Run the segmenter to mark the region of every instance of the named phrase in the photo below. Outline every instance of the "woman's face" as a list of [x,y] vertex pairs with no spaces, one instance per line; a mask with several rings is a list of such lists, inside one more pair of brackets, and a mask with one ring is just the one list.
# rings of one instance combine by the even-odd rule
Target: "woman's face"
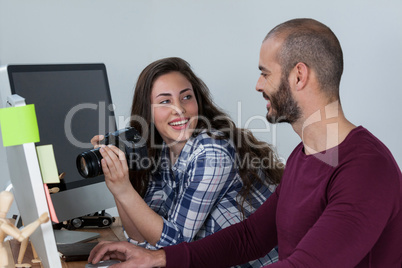
[[157,130],[163,139],[170,147],[175,149],[174,151],[180,152],[183,147],[192,134],[198,122],[198,106],[192,86],[185,76],[179,72],[174,71],[163,75],[156,79],[154,82],[151,93],[151,98],[152,120]]

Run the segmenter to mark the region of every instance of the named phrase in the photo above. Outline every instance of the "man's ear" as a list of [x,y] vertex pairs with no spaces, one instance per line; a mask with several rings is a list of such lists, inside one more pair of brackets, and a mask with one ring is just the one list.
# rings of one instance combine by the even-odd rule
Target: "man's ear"
[[302,62],[298,62],[300,63],[297,63],[293,70],[293,76],[294,74],[293,81],[294,85],[296,89],[297,90],[301,90],[306,86],[309,76],[309,70],[306,64]]

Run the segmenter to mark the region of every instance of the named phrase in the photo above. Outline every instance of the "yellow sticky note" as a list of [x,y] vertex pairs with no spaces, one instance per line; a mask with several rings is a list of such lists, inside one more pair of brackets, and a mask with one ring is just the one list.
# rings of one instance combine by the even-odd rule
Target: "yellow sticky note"
[[44,183],[60,183],[57,166],[56,163],[54,154],[53,147],[52,145],[42,145],[36,147],[37,154],[42,177]]
[[24,106],[14,107],[0,109],[0,122],[3,141],[3,147],[18,145],[26,143],[35,142],[39,142],[39,133],[34,104]]

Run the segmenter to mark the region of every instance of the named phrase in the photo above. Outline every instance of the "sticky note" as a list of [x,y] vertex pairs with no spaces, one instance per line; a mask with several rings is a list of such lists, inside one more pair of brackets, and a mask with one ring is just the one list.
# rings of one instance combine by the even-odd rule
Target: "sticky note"
[[59,223],[59,221],[56,214],[52,201],[49,190],[47,184],[44,184],[44,186],[45,194],[48,205],[49,213],[50,213],[50,217],[52,222]]
[[46,183],[60,183],[57,166],[54,154],[53,146],[51,144],[49,145],[45,145],[37,146],[36,149],[40,168],[42,176],[43,182]]
[[15,107],[4,108],[0,109],[0,123],[4,147],[18,145],[26,143],[35,142],[39,142],[39,133],[34,104],[30,104],[30,105]]

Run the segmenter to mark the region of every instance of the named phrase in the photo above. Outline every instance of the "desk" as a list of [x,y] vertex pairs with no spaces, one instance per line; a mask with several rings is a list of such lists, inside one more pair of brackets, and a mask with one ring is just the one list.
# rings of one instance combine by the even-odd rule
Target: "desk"
[[[95,232],[100,233],[100,237],[96,239],[87,242],[98,242],[103,240],[112,241],[127,241],[124,235],[121,221],[119,217],[115,217],[115,222],[108,228],[98,228],[94,229],[86,228],[76,230],[81,231]],[[19,251],[19,247],[20,243],[16,240],[6,241],[6,246],[8,253],[8,255],[14,257],[14,262],[9,265],[10,268],[14,268],[14,264],[17,260]],[[33,268],[39,268],[42,266],[39,264],[32,264],[31,260],[33,259],[32,249],[29,243],[25,254],[23,263],[31,263]],[[62,262],[62,268],[81,268],[85,267],[86,261],[66,262]]]

